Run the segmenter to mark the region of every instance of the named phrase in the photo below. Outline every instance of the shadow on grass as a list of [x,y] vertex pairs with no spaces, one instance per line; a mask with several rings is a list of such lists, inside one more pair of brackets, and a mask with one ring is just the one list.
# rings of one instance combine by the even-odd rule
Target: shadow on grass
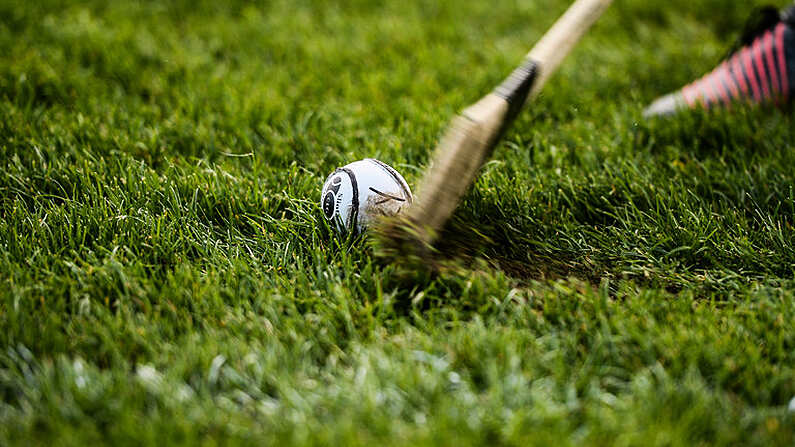
[[610,162],[574,181],[546,180],[543,190],[537,190],[529,197],[518,201],[483,186],[472,191],[440,237],[438,257],[466,267],[481,260],[522,284],[572,277],[597,286],[603,278],[627,278],[649,287],[665,289],[675,293],[686,287],[696,287],[705,294],[728,293],[735,284],[772,275],[789,277],[792,254],[789,243],[792,214],[791,176],[785,169],[795,161],[787,143],[792,138],[789,120],[790,105],[777,110],[758,107],[738,107],[732,111],[684,113],[675,118],[645,122],[637,128],[628,156],[621,156],[621,163]]

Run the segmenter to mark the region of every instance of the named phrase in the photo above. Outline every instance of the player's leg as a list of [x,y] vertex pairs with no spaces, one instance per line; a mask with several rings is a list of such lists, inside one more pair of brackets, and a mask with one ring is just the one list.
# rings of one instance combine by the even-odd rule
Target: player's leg
[[786,101],[791,97],[795,82],[795,5],[779,12],[774,9],[762,10],[741,39],[739,47],[711,72],[678,90],[655,100],[644,112],[645,116],[669,115],[684,109],[699,107],[705,108],[726,107],[738,101],[746,101],[758,103]]

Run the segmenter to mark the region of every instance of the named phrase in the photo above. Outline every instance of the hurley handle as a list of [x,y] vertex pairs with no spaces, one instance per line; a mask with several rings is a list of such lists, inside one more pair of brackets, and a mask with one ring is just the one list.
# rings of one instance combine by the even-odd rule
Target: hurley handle
[[531,95],[536,94],[543,86],[550,75],[554,73],[564,59],[582,37],[612,2],[612,0],[577,0],[569,8],[536,44],[526,57],[537,64],[538,74],[531,91]]

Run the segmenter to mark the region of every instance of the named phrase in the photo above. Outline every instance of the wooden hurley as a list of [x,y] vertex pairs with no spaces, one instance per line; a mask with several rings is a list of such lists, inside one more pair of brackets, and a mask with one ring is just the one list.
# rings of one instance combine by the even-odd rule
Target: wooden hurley
[[488,158],[502,135],[514,120],[527,99],[535,96],[579,40],[609,5],[613,0],[577,0],[541,39],[527,55],[521,65],[501,84],[494,91],[466,109],[452,121],[436,149],[432,161],[421,182],[416,202],[407,212],[406,218],[414,228],[411,232],[422,244],[431,245],[472,183],[479,169]]

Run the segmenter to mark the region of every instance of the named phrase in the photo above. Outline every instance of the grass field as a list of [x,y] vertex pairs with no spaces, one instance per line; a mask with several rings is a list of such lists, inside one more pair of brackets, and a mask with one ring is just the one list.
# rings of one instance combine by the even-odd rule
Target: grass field
[[415,186],[441,131],[453,114],[497,85],[566,6],[566,0],[457,1],[453,0],[206,2],[0,1],[0,445],[282,444],[393,445],[793,445],[795,414],[786,407],[795,394],[795,150],[791,108],[734,108],[731,113],[691,113],[651,123],[640,117],[644,104],[712,69],[731,45],[755,0],[618,0],[511,130],[458,211],[442,250],[449,266],[436,276],[378,262],[369,240],[340,240],[325,224],[318,203],[322,181],[335,167],[369,156],[391,163]]

